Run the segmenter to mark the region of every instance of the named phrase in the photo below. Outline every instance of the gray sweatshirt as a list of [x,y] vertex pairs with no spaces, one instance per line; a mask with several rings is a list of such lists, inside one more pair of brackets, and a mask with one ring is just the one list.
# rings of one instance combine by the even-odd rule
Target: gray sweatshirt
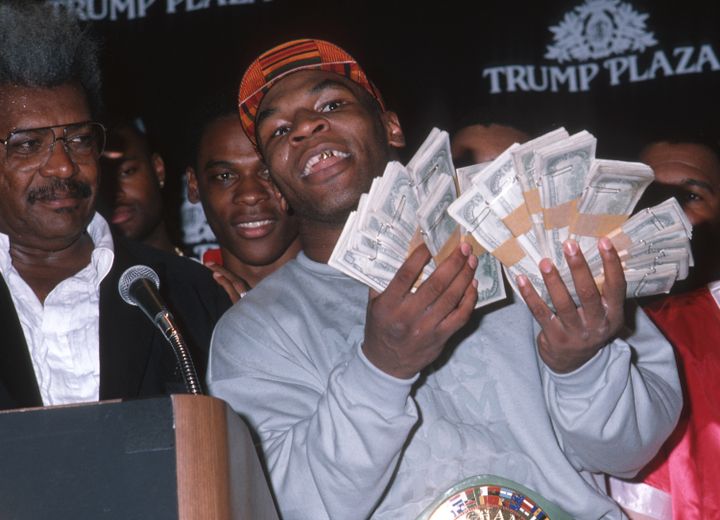
[[524,303],[511,303],[490,313],[480,308],[433,365],[411,380],[399,380],[380,371],[365,358],[361,349],[368,296],[367,287],[324,264],[313,262],[302,254],[266,279],[225,314],[216,327],[211,348],[208,382],[210,393],[225,400],[250,423],[259,436],[283,519],[412,519],[455,483],[473,475],[491,474],[515,481],[547,498],[577,518],[623,518],[618,506],[603,492],[601,472],[623,477],[632,476],[653,456],[676,423],[682,400],[672,348],[640,309],[631,311],[627,333],[600,350],[596,356],[571,374],[555,374],[539,359],[535,339],[539,330]]

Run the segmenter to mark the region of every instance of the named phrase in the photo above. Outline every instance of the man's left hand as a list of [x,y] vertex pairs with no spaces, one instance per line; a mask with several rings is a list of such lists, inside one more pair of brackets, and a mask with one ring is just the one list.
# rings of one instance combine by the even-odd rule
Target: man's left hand
[[213,262],[209,262],[204,265],[213,272],[213,277],[218,284],[225,290],[232,303],[235,303],[245,295],[250,288],[249,284],[241,277],[233,273],[227,269]]
[[558,373],[566,373],[577,369],[594,356],[597,352],[617,335],[624,323],[624,307],[626,284],[620,259],[610,240],[606,238],[600,238],[598,245],[604,268],[604,282],[601,294],[596,285],[590,270],[576,242],[570,239],[563,244],[564,252],[581,306],[577,307],[556,268],[549,259],[545,258],[538,264],[556,312],[552,311],[537,293],[527,278],[521,275],[517,280],[520,292],[533,315],[542,328],[537,339],[540,356],[548,367]]

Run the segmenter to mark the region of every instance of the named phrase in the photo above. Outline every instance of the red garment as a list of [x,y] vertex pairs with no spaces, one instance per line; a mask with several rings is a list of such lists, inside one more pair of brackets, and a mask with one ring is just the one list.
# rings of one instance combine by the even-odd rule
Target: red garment
[[202,264],[207,266],[207,263],[212,262],[220,266],[224,265],[223,264],[223,260],[220,248],[212,248],[205,251],[202,256]]
[[659,453],[648,467],[650,472],[645,476],[645,483],[672,494],[673,519],[719,518],[720,514],[720,311],[708,288],[704,288],[692,292],[669,297],[645,307],[646,312],[674,346],[684,390],[684,408],[678,425]]

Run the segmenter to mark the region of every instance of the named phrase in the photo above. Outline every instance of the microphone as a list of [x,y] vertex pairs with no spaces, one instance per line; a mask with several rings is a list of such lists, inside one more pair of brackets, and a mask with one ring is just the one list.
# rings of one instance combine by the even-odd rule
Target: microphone
[[190,394],[202,394],[201,387],[188,349],[175,323],[173,316],[168,310],[159,293],[159,278],[156,272],[148,266],[142,265],[135,265],[124,271],[120,277],[118,284],[118,290],[121,298],[128,304],[139,307],[142,311],[161,332],[165,338],[171,345],[180,365],[186,388]]

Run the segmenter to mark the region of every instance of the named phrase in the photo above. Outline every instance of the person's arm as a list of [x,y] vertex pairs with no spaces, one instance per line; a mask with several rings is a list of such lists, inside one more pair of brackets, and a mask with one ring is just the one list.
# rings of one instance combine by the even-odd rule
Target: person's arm
[[260,437],[264,456],[281,513],[286,518],[343,519],[364,519],[368,517],[387,486],[396,466],[399,454],[417,418],[414,402],[408,397],[413,380],[399,380],[386,375],[373,367],[362,355],[359,344],[353,346],[353,355],[333,368],[327,381],[320,380],[313,364],[317,360],[301,359],[291,347],[287,350],[276,343],[278,338],[249,335],[235,323],[224,320],[214,335],[208,384],[211,394],[222,398],[247,419]]
[[[243,324],[225,317],[217,329],[213,340],[209,386],[211,393],[228,401],[233,408],[247,418],[260,436],[273,486],[282,514],[288,518],[366,519],[381,500],[395,470],[400,454],[418,417],[409,392],[419,371],[439,355],[448,337],[467,320],[474,306],[476,293],[472,283],[475,264],[467,248],[459,249],[437,268],[434,274],[415,293],[410,289],[430,256],[423,246],[409,258],[385,292],[371,296],[368,305],[364,336],[351,345],[349,357],[329,370],[330,378],[323,378],[318,367],[326,359],[309,359],[304,343],[310,340],[303,327],[291,334],[262,322],[250,323],[243,314]],[[290,316],[273,317],[266,320],[298,319]]]
[[568,457],[577,468],[597,472],[603,472],[626,478],[633,476],[651,459],[674,428],[682,406],[682,396],[672,348],[639,307],[634,310],[634,326],[632,331],[626,330],[580,369],[568,374],[556,374],[546,367],[543,374],[546,398],[551,415]]
[[625,282],[621,263],[615,250],[606,238],[599,243],[606,279],[602,291],[598,290],[582,255],[572,243],[566,244],[566,256],[581,306],[575,306],[555,268],[544,265],[543,276],[554,305],[554,313],[527,284],[521,290],[540,328],[537,339],[539,355],[543,361],[543,379],[547,404],[560,441],[569,459],[579,469],[627,477],[636,473],[657,451],[676,423],[682,406],[681,391],[672,348],[641,310],[633,308],[630,321],[625,319]]

